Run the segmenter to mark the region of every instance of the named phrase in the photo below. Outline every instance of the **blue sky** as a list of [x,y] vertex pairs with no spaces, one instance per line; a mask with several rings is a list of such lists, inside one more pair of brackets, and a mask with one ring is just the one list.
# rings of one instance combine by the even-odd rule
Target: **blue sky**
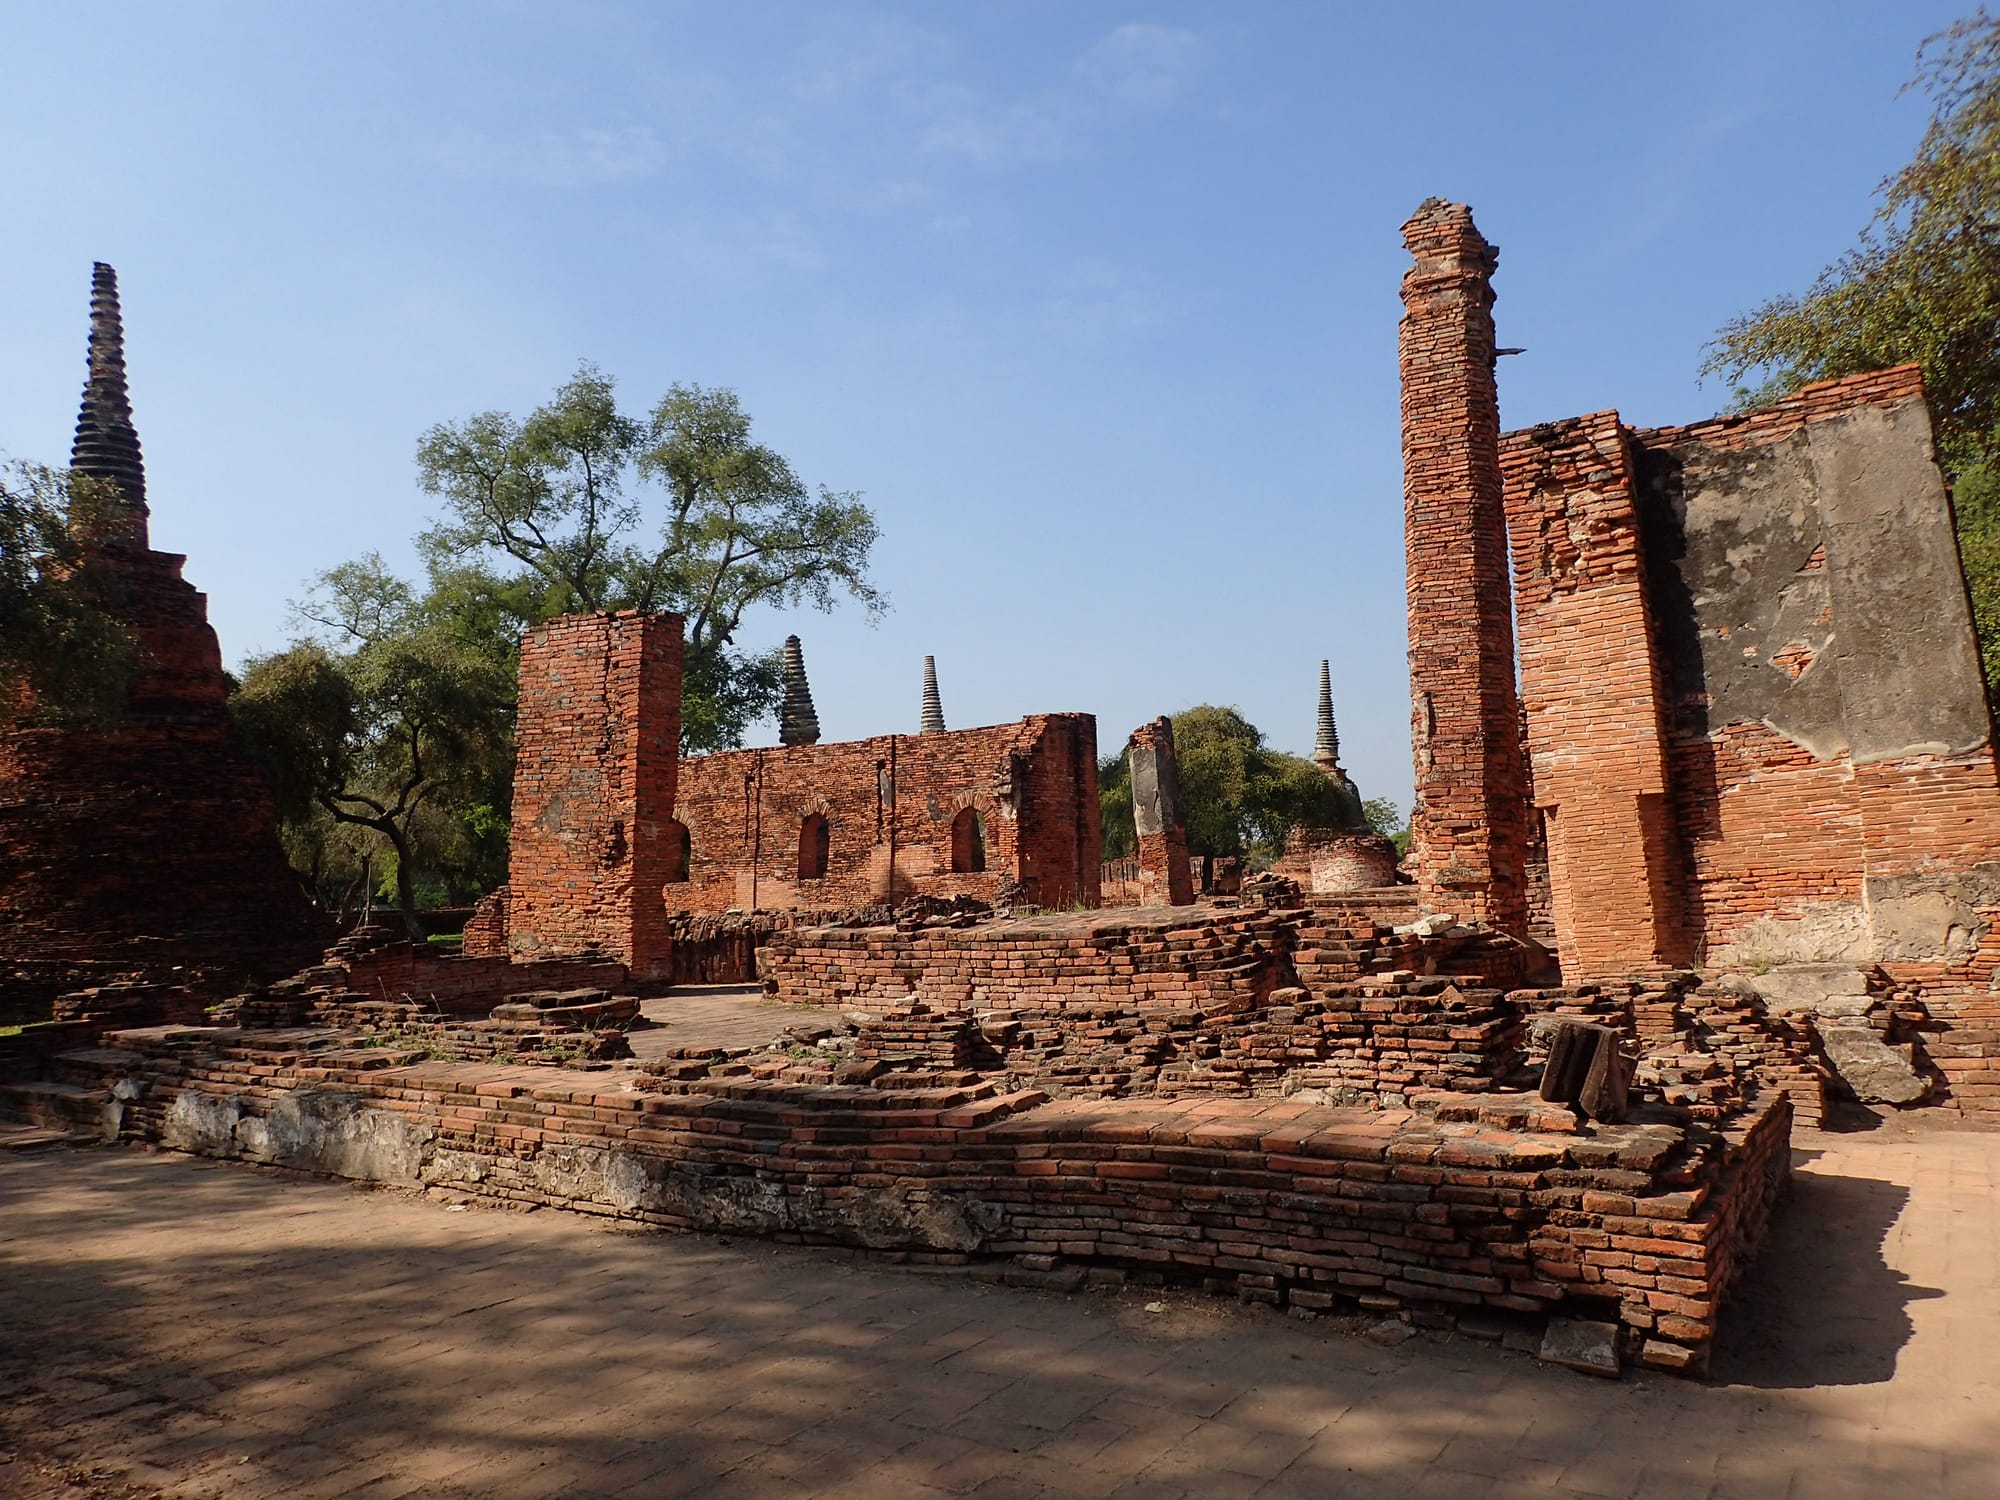
[[1509,427],[1612,406],[1644,426],[1708,415],[1727,393],[1695,381],[1701,346],[1724,318],[1809,281],[1864,224],[1876,183],[1910,154],[1927,109],[1899,91],[1918,42],[1968,3],[1379,5],[987,4],[886,5],[1,3],[0,192],[11,217],[0,277],[0,450],[63,461],[80,384],[90,261],[117,265],[158,547],[187,553],[230,662],[286,642],[288,605],[312,571],[374,548],[401,564],[428,511],[411,460],[425,427],[493,407],[523,414],[589,358],[641,409],[675,380],[730,386],[807,481],[863,491],[884,527],[875,569],[894,609],[873,628],[857,612],[754,619],[748,645],[799,632],[828,738],[916,729],[922,655],[936,654],[948,720],[963,727],[1051,709],[1095,711],[1106,748],[1148,717],[1203,701],[1237,704],[1284,749],[1310,749],[1318,659],[1331,656],[1346,763],[1367,794],[1410,795],[1395,345],[1401,221],[1429,194],[1467,201],[1499,247],[1500,341],[1530,351],[1502,365],[1503,418]]

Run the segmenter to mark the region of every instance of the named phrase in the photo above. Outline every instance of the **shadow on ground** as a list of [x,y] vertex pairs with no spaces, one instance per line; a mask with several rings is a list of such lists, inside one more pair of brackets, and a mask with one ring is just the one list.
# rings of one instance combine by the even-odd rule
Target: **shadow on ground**
[[1899,1354],[1915,1331],[1908,1304],[1945,1295],[1939,1288],[1915,1285],[1885,1261],[1882,1248],[1909,1201],[1909,1190],[1892,1182],[1865,1177],[1798,1172],[1757,1261],[1732,1291],[1713,1361],[1713,1378],[1722,1382],[1780,1389],[1881,1383],[1895,1376]]
[[1877,1248],[1904,1195],[1890,1182],[1804,1178],[1760,1274],[1744,1287],[1726,1378],[1774,1388],[1764,1397],[1660,1377],[1596,1382],[1462,1340],[1417,1339],[1392,1350],[1216,1300],[1141,1293],[1050,1295],[998,1289],[821,1252],[705,1237],[626,1234],[556,1213],[449,1212],[433,1202],[138,1151],[92,1150],[0,1163],[0,1416],[16,1442],[81,1461],[113,1462],[178,1494],[432,1496],[648,1495],[1005,1496],[1500,1496],[1517,1483],[1548,1495],[1747,1496],[1798,1494],[1801,1465],[1907,1498],[1935,1493],[1939,1476],[1989,1464],[1991,1427],[1835,1431],[1783,1388],[1888,1378],[1916,1289],[1845,1263],[1833,1247],[1861,1235]]

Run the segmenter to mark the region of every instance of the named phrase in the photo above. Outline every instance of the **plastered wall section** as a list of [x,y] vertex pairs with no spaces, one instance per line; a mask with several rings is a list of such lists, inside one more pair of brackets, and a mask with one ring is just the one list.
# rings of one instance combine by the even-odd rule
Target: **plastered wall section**
[[[665,907],[677,911],[828,909],[874,904],[914,895],[1004,897],[1047,906],[1096,905],[1099,898],[1102,840],[1097,787],[1095,720],[1088,714],[1036,715],[1012,724],[926,735],[889,735],[856,741],[726,752],[687,759],[680,768],[676,816],[686,835],[687,865],[664,888]],[[820,871],[812,849],[819,818],[825,822],[825,864]],[[970,859],[968,815],[976,825],[978,856]]]
[[[1761,411],[1678,428],[1625,430],[1613,412],[1507,435],[1503,452],[1535,784],[1548,821],[1552,902],[1566,969],[1604,973],[1627,942],[1632,962],[1652,956],[1727,966],[1810,961],[1873,962],[1990,975],[1989,935],[1999,903],[2000,801],[1986,700],[1952,524],[1917,370],[1905,368],[1816,385]],[[1567,815],[1582,798],[1645,851],[1643,880],[1611,840]],[[1664,766],[1664,805],[1652,801]]]
[[636,978],[663,977],[671,961],[666,915],[660,895],[679,858],[674,826],[683,655],[682,620],[673,614],[623,613],[560,617],[528,632],[522,644],[507,919],[509,951],[518,959],[598,954],[625,962]]

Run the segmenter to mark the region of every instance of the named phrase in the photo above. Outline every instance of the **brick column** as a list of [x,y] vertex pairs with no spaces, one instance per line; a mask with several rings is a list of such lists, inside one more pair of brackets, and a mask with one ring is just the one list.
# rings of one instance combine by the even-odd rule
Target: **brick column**
[[1526,931],[1526,790],[1516,689],[1506,533],[1498,452],[1499,428],[1490,279],[1498,260],[1464,206],[1431,198],[1402,229],[1416,265],[1403,278],[1400,340],[1409,626],[1416,792],[1412,846],[1420,900],[1430,910],[1446,910],[1520,935]]
[[1552,920],[1565,981],[1626,975],[1688,961],[1682,929],[1679,849],[1669,799],[1664,705],[1630,444],[1616,412],[1605,412],[1508,435],[1501,454],[1514,556],[1522,690],[1527,702],[1535,802],[1547,832]]
[[663,888],[678,856],[668,832],[676,794],[683,646],[680,616],[631,611],[554,619],[526,633],[521,656],[508,906],[509,948],[520,959],[598,952],[628,963],[636,977],[661,977],[668,971],[669,949]]
[[1170,720],[1162,716],[1132,732],[1128,745],[1141,889],[1140,906],[1187,906],[1195,901],[1188,855],[1185,818]]

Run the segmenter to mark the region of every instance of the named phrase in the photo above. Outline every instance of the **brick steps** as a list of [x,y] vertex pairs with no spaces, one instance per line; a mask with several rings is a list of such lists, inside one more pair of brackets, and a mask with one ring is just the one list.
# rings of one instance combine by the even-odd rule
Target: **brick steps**
[[0,1085],[0,1120],[43,1127],[92,1131],[101,1129],[103,1105],[110,1099],[107,1091],[68,1083],[38,1080]]

